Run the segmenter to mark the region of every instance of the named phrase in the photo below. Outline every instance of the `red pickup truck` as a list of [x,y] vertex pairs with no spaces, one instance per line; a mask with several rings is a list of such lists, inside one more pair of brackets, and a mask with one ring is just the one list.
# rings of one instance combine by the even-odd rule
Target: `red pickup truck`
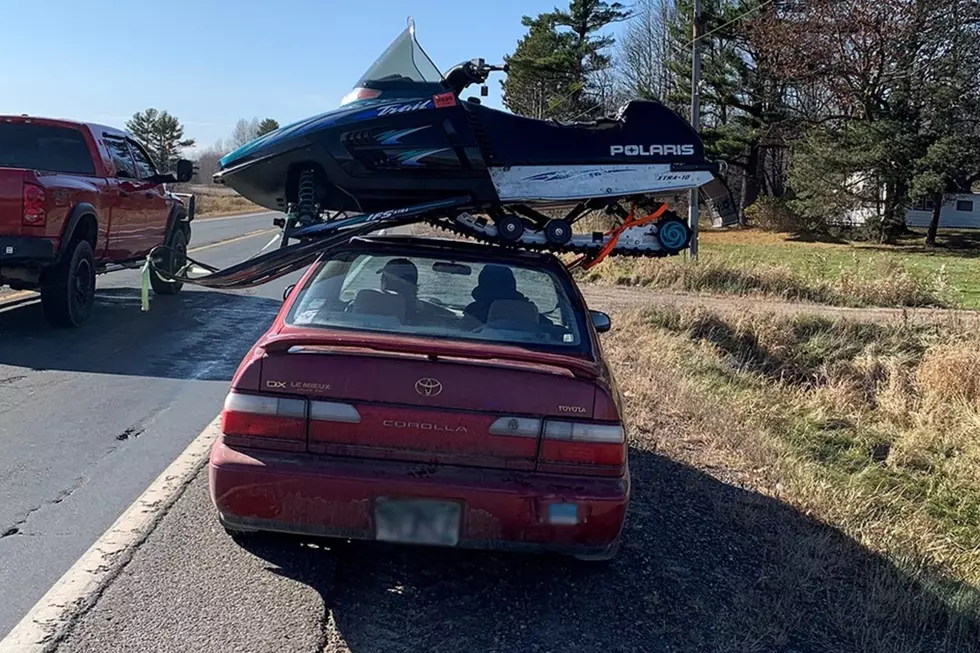
[[[165,184],[189,181],[193,174],[192,161],[178,160],[176,173],[159,173],[144,148],[127,132],[100,125],[22,116],[0,116],[0,285],[22,290],[40,290],[43,312],[49,322],[58,326],[78,326],[89,316],[95,302],[95,275],[116,269],[138,267],[152,248],[165,244],[170,247],[157,263],[173,270],[180,267],[190,239],[190,224],[194,216],[194,196],[180,196],[168,191]],[[154,291],[159,294],[176,294],[181,286],[150,275]]]

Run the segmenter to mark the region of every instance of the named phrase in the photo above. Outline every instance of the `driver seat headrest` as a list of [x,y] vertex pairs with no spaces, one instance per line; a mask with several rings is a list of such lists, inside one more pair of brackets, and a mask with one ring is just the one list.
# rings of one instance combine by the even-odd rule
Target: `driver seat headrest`
[[497,321],[512,321],[520,324],[533,325],[537,324],[539,317],[537,307],[532,302],[525,300],[502,299],[494,301],[490,306],[487,319],[487,325]]

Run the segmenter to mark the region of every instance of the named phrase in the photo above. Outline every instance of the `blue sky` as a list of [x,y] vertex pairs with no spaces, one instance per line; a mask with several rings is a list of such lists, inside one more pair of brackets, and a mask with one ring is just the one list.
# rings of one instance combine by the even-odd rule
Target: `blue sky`
[[[568,4],[561,0],[407,0],[164,0],[157,3],[137,0],[0,0],[0,20],[7,26],[0,41],[0,59],[12,64],[0,67],[0,114],[26,114],[87,120],[122,126],[135,112],[150,107],[169,110],[185,124],[185,133],[203,147],[228,136],[239,118],[273,117],[283,124],[335,107],[362,73],[405,26],[408,14],[414,16],[419,40],[441,70],[476,56],[498,64],[525,32],[519,19]],[[491,78],[489,104],[500,107],[498,75]]]

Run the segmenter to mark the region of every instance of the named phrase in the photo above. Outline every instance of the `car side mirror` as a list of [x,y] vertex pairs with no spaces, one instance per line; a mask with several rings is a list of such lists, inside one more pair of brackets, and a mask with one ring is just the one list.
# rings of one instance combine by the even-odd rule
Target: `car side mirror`
[[285,302],[295,287],[296,284],[289,284],[284,290],[282,298]]
[[590,317],[595,328],[598,333],[603,333],[608,332],[611,328],[611,320],[608,314],[600,311],[590,310]]
[[190,181],[193,177],[195,173],[193,161],[185,159],[178,159],[176,163],[176,183],[185,183]]

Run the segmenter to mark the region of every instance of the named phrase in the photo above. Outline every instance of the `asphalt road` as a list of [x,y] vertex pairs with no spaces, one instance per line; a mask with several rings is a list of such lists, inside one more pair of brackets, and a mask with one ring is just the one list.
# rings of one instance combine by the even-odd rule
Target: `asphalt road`
[[[151,297],[151,311],[140,312],[138,271],[122,271],[98,277],[98,303],[91,320],[78,330],[57,330],[46,326],[37,301],[0,309],[0,596],[0,635],[7,632],[116,518],[219,412],[228,383],[243,353],[268,326],[279,307],[283,288],[299,274],[245,292],[219,292],[188,286],[176,297]],[[270,240],[272,213],[252,216],[198,221],[194,224],[191,247],[215,245],[191,254],[194,258],[222,267],[249,257]]]

